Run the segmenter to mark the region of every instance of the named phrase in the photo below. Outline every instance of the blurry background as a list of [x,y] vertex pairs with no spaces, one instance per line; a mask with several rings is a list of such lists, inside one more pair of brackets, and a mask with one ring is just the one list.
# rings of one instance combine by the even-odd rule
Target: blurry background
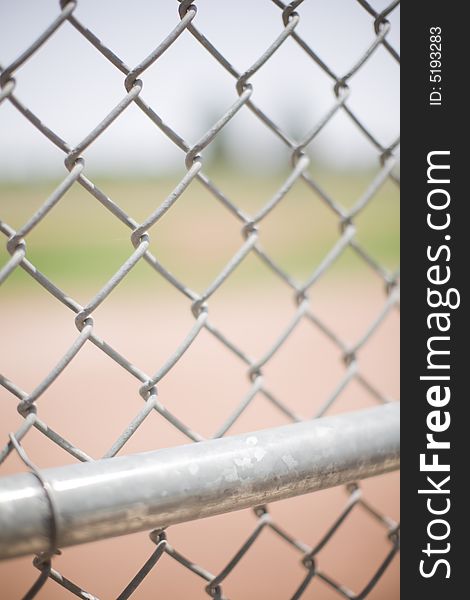
[[[124,76],[67,22],[15,73],[17,98],[73,148],[99,123],[124,96]],[[77,183],[27,236],[27,258],[69,296],[85,306],[133,252],[128,229]],[[160,205],[186,173],[184,153],[135,106],[131,104],[85,152],[85,175],[139,223]],[[95,459],[104,454],[141,407],[140,384],[89,342],[38,401],[40,419]],[[93,314],[97,333],[145,372],[155,373],[186,335],[194,321],[187,298],[141,261]],[[192,146],[237,99],[234,79],[187,30],[142,76],[144,99],[163,120]],[[7,279],[0,290],[1,373],[29,393],[44,378],[77,336],[73,314],[19,267]],[[151,231],[151,252],[184,284],[202,294],[242,244],[241,223],[202,185],[195,180]],[[245,106],[202,153],[204,171],[233,204],[252,216],[277,192],[292,170],[290,149]],[[158,385],[161,402],[199,434],[210,437],[250,389],[245,365],[203,329],[195,343]],[[261,357],[284,330],[295,312],[292,290],[251,253],[209,301],[210,318],[225,335],[251,356]],[[0,219],[17,230],[37,211],[66,174],[64,155],[6,99],[0,106]],[[333,82],[293,39],[288,39],[251,79],[254,101],[288,136],[301,141],[334,104]],[[297,281],[306,281],[340,236],[338,215],[301,179],[260,225],[260,243],[277,264]],[[302,322],[262,371],[269,388],[299,416],[310,418],[333,392],[345,370],[339,348],[312,324]],[[305,150],[312,161],[307,172],[321,190],[346,211],[354,206],[380,171],[379,150],[342,109],[338,111]],[[386,297],[384,280],[349,247],[311,289],[311,310],[346,343],[355,344],[382,308]],[[178,23],[178,2],[80,0],[73,15],[131,68],[140,63]],[[281,8],[268,0],[234,3],[199,0],[194,24],[240,73],[248,69],[283,30]],[[347,73],[375,39],[374,18],[355,0],[305,0],[297,9],[301,19],[295,30],[336,75]],[[154,547],[145,533],[66,550],[53,566],[99,598],[116,597],[152,552]],[[290,598],[306,573],[298,554],[272,531],[265,531],[222,586],[229,598]],[[399,129],[399,68],[381,44],[348,83],[351,93],[346,104],[385,149],[395,142]],[[318,557],[320,569],[348,587],[359,592],[390,549],[382,525],[357,506]],[[250,534],[257,521],[251,511],[171,527],[167,537],[178,550],[213,573],[219,572]],[[399,209],[397,184],[388,178],[354,220],[357,241],[389,274],[397,271],[399,255]],[[0,67],[5,68],[31,44],[59,13],[58,1],[0,1]],[[271,505],[274,520],[305,543],[314,546],[336,518],[348,497],[341,488]],[[398,315],[394,309],[385,318],[358,356],[361,373],[384,398],[398,399]],[[135,598],[205,598],[204,582],[165,555],[136,592]],[[157,413],[151,414],[121,452],[139,452],[189,441]],[[285,424],[289,419],[258,394],[228,434]],[[382,513],[398,520],[398,478],[393,474],[363,482],[364,496]],[[4,598],[20,598],[37,574],[29,558],[0,564]],[[70,463],[74,459],[33,428],[23,444],[39,467]],[[342,412],[376,404],[377,396],[354,379],[341,392],[328,413]],[[0,391],[1,432],[4,438],[21,424],[16,398],[2,387]],[[398,598],[397,558],[369,597],[383,600]],[[339,594],[314,579],[304,598],[338,598]],[[386,40],[399,49],[399,8],[387,17],[392,26]],[[48,581],[39,598],[64,598],[70,593]],[[4,475],[24,468],[13,454],[0,468]],[[0,249],[0,269],[10,257],[3,243]],[[370,4],[379,13],[389,2],[376,0]]]
[[[79,142],[123,96],[123,76],[76,31],[68,26],[59,30],[21,69],[17,92],[23,102],[53,130],[73,146]],[[157,113],[185,139],[195,142],[234,100],[234,80],[191,35],[184,35],[145,73],[143,95]],[[332,82],[295,42],[288,40],[252,79],[254,94],[253,98],[274,121],[296,138],[305,134],[333,104]],[[120,0],[80,0],[74,14],[130,67],[139,64],[169,32],[177,17],[177,1],[154,2],[142,0],[135,4]],[[164,175],[184,168],[181,152],[154,127],[135,105],[131,106],[88,151],[89,172],[102,175]],[[272,1],[241,2],[228,10],[228,3],[203,0],[197,3],[196,25],[240,73],[246,70],[275,39],[282,29],[281,11]],[[374,39],[373,18],[354,0],[306,1],[298,8],[302,18],[295,30],[334,72],[342,75],[349,70]],[[348,105],[367,125],[384,147],[392,143],[398,134],[399,102],[399,68],[384,47],[380,46],[350,83],[353,90]],[[61,153],[29,125],[7,102],[0,115],[2,142],[0,153],[0,173],[7,179],[60,176],[63,172]],[[280,141],[247,110],[243,110],[206,153],[212,155],[223,146],[232,168],[242,167],[256,173],[286,168],[285,149]],[[372,145],[341,110],[308,149],[319,166],[337,169],[358,170],[377,166],[377,154]],[[7,24],[0,40],[1,63],[4,67],[17,57],[57,15],[57,2],[53,0],[12,2],[0,0],[0,19]],[[388,16],[392,26],[387,38],[394,47],[399,47],[399,12],[398,8]],[[376,0],[372,4],[377,13],[386,7],[389,2]]]

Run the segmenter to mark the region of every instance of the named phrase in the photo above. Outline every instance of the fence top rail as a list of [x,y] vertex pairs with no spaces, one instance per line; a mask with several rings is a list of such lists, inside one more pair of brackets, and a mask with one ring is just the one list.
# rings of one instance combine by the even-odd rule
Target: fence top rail
[[66,546],[156,527],[160,527],[262,504],[354,481],[396,469],[399,465],[399,404],[392,403],[387,405],[250,433],[138,454],[117,457],[43,470],[39,479],[34,473],[18,474],[0,479],[0,528],[2,532],[0,558],[48,550],[51,544],[51,519],[58,546]]

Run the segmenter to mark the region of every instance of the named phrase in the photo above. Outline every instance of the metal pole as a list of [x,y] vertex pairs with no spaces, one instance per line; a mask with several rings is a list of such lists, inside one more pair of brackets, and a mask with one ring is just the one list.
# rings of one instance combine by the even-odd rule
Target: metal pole
[[399,467],[399,406],[395,403],[374,408],[255,432],[139,454],[105,459],[44,470],[42,476],[47,485],[48,493],[32,473],[19,474],[0,479],[0,559],[48,550],[50,543],[51,521],[51,497],[53,502],[58,546],[62,547],[157,527],[165,526],[258,505],[373,476]]

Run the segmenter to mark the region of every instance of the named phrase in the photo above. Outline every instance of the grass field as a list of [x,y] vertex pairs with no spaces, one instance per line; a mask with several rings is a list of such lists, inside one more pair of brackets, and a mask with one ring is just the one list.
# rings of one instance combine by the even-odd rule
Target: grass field
[[[75,185],[27,237],[27,256],[35,266],[60,286],[75,290],[84,286],[95,288],[106,281],[132,252],[130,230],[79,185]],[[233,214],[207,191],[199,181],[194,181],[179,200],[150,231],[152,251],[163,265],[188,285],[198,291],[204,289],[242,244],[241,224]],[[284,199],[260,224],[260,243],[278,264],[299,280],[306,279],[338,238],[339,226],[337,215],[302,181],[298,181]],[[355,220],[357,231],[356,238],[376,260],[391,270],[397,269],[399,250],[399,218],[398,191],[393,182],[387,181]],[[180,179],[176,173],[173,177],[154,179],[108,179],[94,176],[92,181],[138,222],[143,221],[168,195]],[[277,176],[259,176],[243,173],[238,176],[220,169],[213,175],[213,181],[231,201],[247,213],[253,215],[267,202],[281,185],[288,173]],[[6,222],[16,230],[38,209],[59,182],[42,181],[23,184],[0,182],[0,216]],[[375,175],[371,172],[354,174],[321,171],[316,178],[330,197],[345,207],[351,207],[366,190]],[[263,283],[270,271],[260,267],[258,258],[249,256],[236,273],[240,282],[246,281]],[[363,264],[349,248],[334,266],[340,275],[363,268]],[[6,293],[28,283],[30,278],[18,268],[4,287]],[[138,264],[132,274],[132,286],[145,282],[149,272],[148,264]],[[3,243],[0,252],[0,265],[9,258]]]

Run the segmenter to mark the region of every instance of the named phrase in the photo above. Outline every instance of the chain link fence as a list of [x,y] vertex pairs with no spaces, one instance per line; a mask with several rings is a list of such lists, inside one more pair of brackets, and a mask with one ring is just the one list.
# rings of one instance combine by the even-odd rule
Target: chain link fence
[[[79,2],[62,0],[55,19],[12,63],[2,66],[0,73],[0,104],[9,104],[63,154],[66,172],[60,184],[20,228],[1,220],[0,225],[9,256],[0,267],[0,280],[7,288],[10,276],[21,269],[59,303],[68,309],[78,331],[76,339],[34,389],[25,390],[5,373],[0,379],[10,401],[16,400],[18,413],[25,419],[13,434],[3,430],[4,444],[0,451],[0,461],[6,465],[17,454],[48,491],[32,449],[26,453],[23,446],[34,429],[80,462],[95,459],[41,418],[41,403],[49,389],[87,345],[93,345],[133,378],[141,401],[140,409],[134,398],[120,398],[135,405],[136,415],[116,439],[110,439],[105,458],[126,452],[126,444],[151,415],[157,414],[192,442],[207,440],[182,414],[171,409],[171,400],[158,395],[159,385],[205,331],[242,364],[250,383],[249,391],[212,434],[215,439],[226,435],[260,396],[290,422],[302,420],[287,399],[279,396],[264,373],[267,366],[300,327],[312,327],[340,352],[344,372],[334,388],[308,418],[317,418],[329,414],[345,389],[354,381],[377,404],[392,402],[362,370],[358,354],[399,304],[398,273],[385,267],[357,238],[356,220],[371,205],[385,182],[399,183],[396,155],[398,140],[384,147],[367,125],[348,105],[356,76],[380,48],[386,50],[391,63],[400,61],[397,51],[389,42],[390,14],[399,6],[396,0],[380,11],[364,0],[351,0],[370,18],[370,36],[361,55],[350,57],[352,66],[346,73],[336,73],[297,31],[302,19],[303,0],[287,3],[271,0],[279,11],[279,34],[255,62],[240,71],[210,40],[198,26],[198,2],[180,1],[174,23],[168,23],[168,33],[138,65],[129,66],[75,14]],[[399,548],[399,525],[370,503],[358,483],[347,485],[347,501],[333,522],[324,523],[324,534],[320,539],[300,541],[272,517],[269,505],[253,508],[255,524],[240,547],[233,547],[229,537],[223,542],[232,549],[232,557],[223,569],[215,573],[210,566],[197,564],[171,544],[171,531],[153,530],[149,538],[155,546],[147,560],[117,598],[138,597],[140,584],[150,572],[158,572],[160,559],[165,555],[200,579],[202,589],[212,598],[226,598],[224,582],[243,560],[256,553],[257,541],[267,529],[284,541],[301,560],[305,573],[290,598],[322,597],[322,589],[335,593],[338,598],[360,599],[368,596],[394,558]],[[96,50],[97,60],[106,60],[121,74],[124,88],[121,101],[75,146],[64,140],[23,103],[21,98],[22,66],[62,28],[73,27]],[[80,303],[41,270],[28,257],[28,237],[75,186],[81,186],[110,216],[128,229],[129,257],[85,304]],[[148,120],[148,127],[157,127],[179,150],[187,172],[163,201],[159,201],[144,220],[138,220],[88,177],[86,152],[131,105],[137,106]],[[162,278],[185,299],[195,321],[177,348],[167,348],[167,359],[153,371],[147,371],[127,357],[125,352],[101,337],[97,310],[140,263],[148,263],[148,278]],[[194,144],[186,140],[177,129],[158,114],[158,106],[146,101],[143,83],[147,72],[169,48],[177,48],[181,36],[193,36],[218,65],[233,78],[233,103]],[[196,181],[227,211],[242,235],[239,248],[205,289],[196,292],[166,267],[151,247],[151,237],[162,219],[183,197],[191,193]],[[262,208],[249,215],[205,171],[204,153],[232,120],[242,111],[250,111],[265,128],[286,147],[289,155],[288,176]],[[210,302],[249,256],[257,256],[260,271],[269,270],[293,301],[290,322],[273,321],[274,342],[267,340],[264,353],[254,358],[225,332],[211,316]],[[253,76],[286,44],[296,44],[322,72],[331,85],[331,107],[296,140],[283,130],[255,100]],[[311,265],[310,275],[301,282],[283,267],[259,241],[265,219],[288,199],[290,191],[300,181],[314,206],[322,205],[335,217],[339,233],[319,262]],[[311,171],[310,146],[340,111],[347,116],[376,153],[380,167],[363,194],[348,208],[322,188]],[[385,292],[381,308],[371,315],[367,326],[352,344],[344,339],[314,311],[312,300],[317,283],[347,250],[353,252]],[[371,570],[366,562],[361,567],[367,581],[362,589],[352,590],[321,568],[322,550],[335,542],[337,532],[357,509],[380,525],[389,546],[378,567]],[[93,590],[87,591],[54,568],[56,549],[54,508],[51,502],[50,550],[33,559],[40,576],[24,597],[40,596],[51,582],[80,598],[95,598]],[[239,304],[250,308],[250,289],[248,285]],[[311,597],[313,581],[325,584]],[[211,411],[202,398],[197,398],[201,411]],[[178,579],[174,580],[174,598],[178,597]],[[87,545],[80,549],[86,562]],[[99,422],[91,435],[99,435]],[[103,568],[103,577],[113,576]],[[228,18],[233,7],[227,5]],[[294,375],[296,364],[289,365]]]

